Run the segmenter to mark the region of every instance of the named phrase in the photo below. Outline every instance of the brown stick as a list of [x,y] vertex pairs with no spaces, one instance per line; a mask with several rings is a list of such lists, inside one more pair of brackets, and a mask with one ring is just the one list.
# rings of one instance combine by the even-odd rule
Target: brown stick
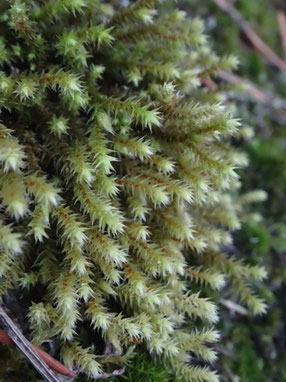
[[220,71],[216,74],[222,79],[230,83],[237,84],[241,84],[246,86],[248,92],[256,99],[262,103],[271,107],[276,110],[284,109],[285,114],[286,112],[286,100],[278,95],[261,89],[251,81],[244,79],[237,75],[232,73],[223,71]]
[[248,313],[247,309],[246,309],[240,305],[230,300],[226,300],[222,299],[221,298],[220,303],[223,305],[227,308],[232,312],[237,313],[244,316],[248,315]]
[[[257,87],[255,84],[248,80],[246,80],[235,74],[229,72],[221,71],[217,72],[218,77],[229,83],[236,84],[244,85],[246,89],[244,90],[247,92],[254,98],[258,101],[272,108],[276,111],[276,114],[272,114],[272,117],[280,123],[285,124],[286,118],[286,100],[278,95],[265,91]],[[202,79],[205,85],[209,87],[211,90],[216,91],[219,87],[214,80],[209,81],[209,79]]]
[[202,79],[202,80],[204,84],[212,90],[215,91],[218,89],[218,85],[216,84],[214,80],[209,77],[205,78]]
[[[35,351],[50,368],[59,373],[68,377],[76,378],[77,375],[72,371],[68,369],[68,368],[58,361],[43,350],[32,344],[32,347]],[[5,331],[6,330],[0,329],[0,343],[8,345],[14,345],[14,343],[12,340]]]
[[113,376],[117,376],[122,375],[125,371],[125,367],[122,367],[122,368],[114,370],[113,372],[109,373],[104,373],[100,374],[97,376],[93,377],[94,380],[99,379],[107,379]]
[[18,328],[6,313],[0,305],[0,324],[12,340],[16,346],[21,352],[24,356],[42,376],[46,382],[58,382],[71,381],[71,379],[59,375],[51,370],[47,365],[35,351],[32,346],[27,339],[26,339]]
[[286,59],[286,16],[284,11],[283,10],[279,10],[277,14],[278,23],[279,27],[282,44],[282,45],[284,52],[284,56]]
[[281,71],[286,72],[286,62],[275,53],[260,37],[252,28],[249,23],[245,20],[239,11],[229,2],[225,0],[213,0],[216,5],[220,7],[224,11],[229,14],[234,21],[236,22],[239,27],[244,33],[256,49],[271,63],[281,70]]

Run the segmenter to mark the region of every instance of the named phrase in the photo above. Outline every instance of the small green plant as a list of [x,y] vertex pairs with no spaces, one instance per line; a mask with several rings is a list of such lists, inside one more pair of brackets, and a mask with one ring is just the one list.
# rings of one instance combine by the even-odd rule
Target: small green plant
[[231,145],[231,141],[243,133],[240,123],[222,103],[221,93],[212,93],[203,82],[218,70],[235,68],[238,62],[233,56],[218,57],[208,45],[201,20],[188,18],[183,11],[165,12],[151,0],[140,0],[124,7],[104,1],[78,0],[2,1],[0,7],[1,59],[0,86],[1,123],[0,128],[0,195],[1,205],[0,228],[0,293],[8,303],[12,295],[24,302],[22,316],[27,314],[32,342],[40,345],[52,339],[54,349],[68,367],[75,368],[92,379],[128,361],[135,347],[139,345],[166,364],[181,381],[216,382],[218,377],[215,371],[201,363],[213,363],[217,353],[209,346],[220,338],[214,327],[218,319],[217,305],[209,299],[208,288],[220,291],[229,277],[239,298],[256,314],[265,312],[265,303],[248,287],[251,281],[265,278],[265,268],[248,266],[231,256],[232,231],[240,228],[245,203],[266,198],[264,193],[239,195],[240,182],[236,169],[247,164],[246,156]]
[[126,381],[131,382],[170,382],[174,380],[172,373],[170,368],[166,368],[163,364],[158,363],[150,358],[144,353],[140,353],[136,355],[123,375],[119,377],[113,377],[113,379],[110,379],[110,382],[122,382]]

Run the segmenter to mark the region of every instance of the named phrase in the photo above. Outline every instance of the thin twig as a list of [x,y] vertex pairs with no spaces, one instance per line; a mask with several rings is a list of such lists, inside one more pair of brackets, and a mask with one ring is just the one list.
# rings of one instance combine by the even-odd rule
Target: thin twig
[[227,308],[232,312],[237,313],[241,315],[246,316],[248,315],[248,313],[247,309],[246,309],[240,305],[230,300],[226,300],[222,299],[221,298],[220,303],[223,305]]
[[271,63],[281,70],[281,71],[286,72],[286,62],[275,53],[260,37],[252,28],[249,23],[245,20],[239,11],[229,2],[225,0],[213,0],[222,10],[229,14],[234,21],[236,22],[239,27],[244,33],[256,49]]
[[25,337],[14,323],[6,313],[0,305],[0,324],[12,340],[16,346],[21,352],[24,356],[42,376],[46,382],[61,382],[72,381],[72,379],[61,376],[50,369],[47,365],[35,351],[29,341]]
[[[257,101],[262,103],[275,110],[277,112],[270,115],[279,123],[284,125],[286,121],[286,100],[278,95],[266,91],[261,89],[256,85],[250,81],[243,78],[235,74],[228,72],[222,71],[218,71],[217,76],[227,82],[233,84],[238,84],[244,86],[244,92],[247,93],[251,96]],[[203,83],[212,90],[215,91],[219,89],[218,84],[212,79],[206,78],[202,79]]]
[[122,375],[125,371],[125,367],[120,368],[122,369],[117,369],[110,373],[104,373],[100,374],[97,376],[93,377],[94,380],[99,379],[107,379],[113,376],[117,376]]
[[232,351],[223,346],[217,345],[216,344],[215,348],[218,352],[231,359],[234,360],[236,359],[235,353]]
[[284,52],[284,56],[286,59],[286,16],[284,11],[283,10],[279,10],[277,13],[277,16],[280,33],[282,44],[282,45]]
[[[47,353],[41,349],[36,346],[32,344],[32,347],[34,350],[51,369],[59,374],[73,378],[77,377],[77,375]],[[14,343],[10,336],[6,333],[6,331],[2,329],[0,329],[0,343],[8,345],[14,345]]]
[[244,79],[239,76],[228,72],[220,71],[216,74],[222,79],[230,83],[244,85],[247,93],[251,95],[253,98],[276,111],[272,116],[279,124],[285,124],[286,120],[286,100],[278,95],[267,91],[263,90],[256,85],[250,81]]
[[256,85],[252,82],[232,73],[223,71],[218,71],[218,76],[222,79],[230,83],[234,84],[238,84],[246,86],[246,90],[256,99],[262,103],[269,106],[275,110],[279,110],[283,109],[286,117],[286,99],[285,99],[274,93],[263,90]]
[[218,86],[214,80],[209,77],[205,78],[202,79],[202,80],[205,85],[212,90],[215,91],[218,89]]

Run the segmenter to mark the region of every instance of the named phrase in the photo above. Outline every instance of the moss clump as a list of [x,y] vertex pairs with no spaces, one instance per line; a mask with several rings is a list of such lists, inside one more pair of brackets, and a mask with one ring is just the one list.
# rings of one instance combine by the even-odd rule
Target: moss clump
[[263,312],[266,306],[249,288],[247,280],[265,278],[264,268],[245,266],[231,257],[232,230],[239,229],[244,204],[265,195],[261,193],[239,196],[239,180],[235,168],[246,165],[246,157],[231,146],[230,140],[239,135],[239,122],[221,102],[221,92],[212,93],[204,84],[208,77],[218,69],[230,69],[238,64],[234,57],[217,57],[208,46],[202,23],[198,19],[189,20],[184,12],[177,10],[165,14],[152,0],[140,0],[124,8],[107,2],[81,0],[1,1],[0,103],[1,107],[0,144],[1,209],[0,224],[0,292],[8,305],[12,297],[20,300],[18,314],[29,318],[28,332],[33,342],[39,345],[52,338],[53,347],[67,366],[77,369],[92,379],[128,361],[135,346],[142,344],[149,353],[162,359],[183,381],[202,382],[218,381],[217,373],[199,362],[214,362],[217,353],[206,345],[218,341],[219,334],[212,328],[218,319],[216,303],[196,292],[205,285],[216,290],[222,289],[227,275],[231,279],[239,296],[255,314]]

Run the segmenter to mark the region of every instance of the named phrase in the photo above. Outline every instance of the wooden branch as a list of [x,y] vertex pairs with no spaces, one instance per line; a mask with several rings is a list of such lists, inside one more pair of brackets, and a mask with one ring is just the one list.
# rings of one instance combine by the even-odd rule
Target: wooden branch
[[249,23],[245,20],[239,11],[229,2],[225,0],[213,0],[215,4],[228,14],[236,23],[239,27],[244,33],[252,44],[270,63],[274,65],[282,71],[286,73],[286,62],[275,53],[260,37],[252,28]]
[[[50,368],[59,373],[65,376],[71,377],[73,378],[77,376],[74,372],[71,371],[66,367],[47,353],[36,346],[32,344],[32,347],[35,351]],[[8,345],[14,345],[14,342],[6,332],[5,330],[0,330],[0,343]]]
[[218,76],[222,79],[230,83],[236,84],[240,84],[245,85],[249,94],[262,103],[269,106],[275,110],[279,110],[283,109],[285,113],[284,116],[286,116],[286,99],[283,98],[276,94],[263,90],[256,85],[252,82],[248,80],[244,79],[237,75],[229,72],[222,71],[218,71]]
[[[223,71],[219,71],[215,74],[220,78],[229,83],[243,85],[245,86],[245,93],[247,93],[251,96],[257,101],[262,103],[275,110],[277,112],[271,114],[271,117],[280,124],[285,125],[286,119],[286,100],[278,95],[266,91],[260,88],[250,81],[242,78],[235,74],[228,72]],[[212,79],[208,78],[203,78],[202,82],[213,91],[217,91],[219,88],[218,84]]]
[[218,90],[218,86],[214,80],[209,77],[205,78],[202,79],[202,80],[205,85],[209,88],[214,91]]
[[284,125],[286,121],[286,100],[278,95],[266,91],[260,88],[256,85],[250,81],[244,79],[239,76],[229,72],[220,71],[216,74],[222,79],[230,83],[236,84],[240,84],[245,85],[247,91],[253,98],[262,103],[275,110],[277,112],[270,115],[273,119],[279,123]]
[[231,359],[234,360],[236,359],[235,354],[234,352],[230,350],[225,348],[224,346],[216,345],[215,348],[218,352]]
[[221,298],[220,303],[223,305],[227,308],[232,312],[237,313],[241,315],[246,316],[248,315],[248,313],[247,309],[246,309],[240,305],[230,300],[226,300],[222,299]]
[[[26,339],[18,328],[6,313],[0,305],[0,324],[13,342],[16,346],[21,352],[24,356],[42,376],[46,382],[71,382],[73,379],[62,376],[55,372],[44,362],[39,354],[38,355],[30,342]],[[8,343],[10,341],[7,339]]]
[[286,16],[284,11],[283,10],[279,10],[277,13],[277,16],[280,33],[282,44],[282,45],[284,52],[284,56],[286,59]]
[[97,376],[93,377],[94,380],[101,379],[107,379],[113,376],[117,376],[122,375],[125,371],[125,367],[120,368],[122,369],[117,369],[110,373],[104,373],[100,374]]

